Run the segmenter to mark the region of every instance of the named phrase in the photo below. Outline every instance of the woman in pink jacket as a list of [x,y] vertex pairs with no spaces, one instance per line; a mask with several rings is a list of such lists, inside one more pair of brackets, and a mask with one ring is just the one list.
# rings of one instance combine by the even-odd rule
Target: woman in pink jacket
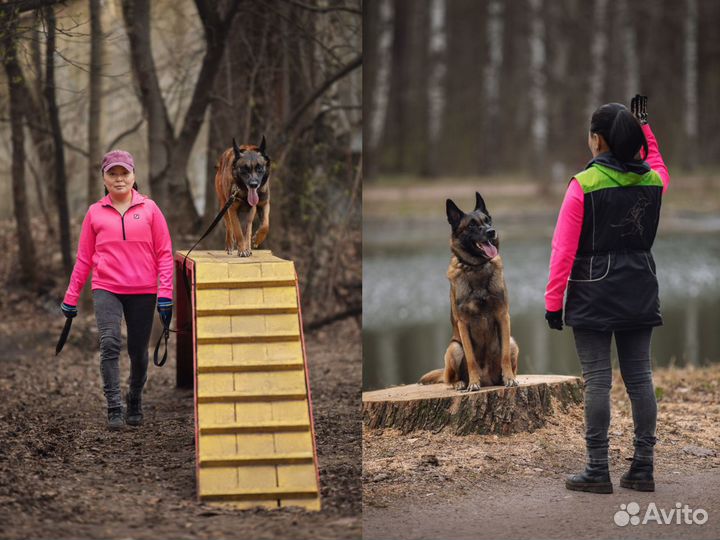
[[584,471],[567,479],[567,489],[601,493],[613,493],[608,463],[611,376],[610,343],[615,338],[621,373],[631,402],[635,429],[633,462],[619,482],[622,487],[643,491],[654,491],[654,453],[657,410],[650,355],[651,329],[662,324],[655,264],[651,250],[658,227],[662,197],[669,184],[669,174],[647,120],[646,97],[637,95],[631,102],[631,112],[619,103],[604,104],[592,114],[588,144],[594,159],[570,181],[559,215],[552,242],[550,273],[545,295],[546,319],[551,329],[563,329],[563,302],[564,298],[564,322],[572,328],[584,378],[587,465]]
[[[151,199],[138,193],[135,182],[134,161],[130,153],[115,149],[103,157],[102,168],[106,196],[89,207],[82,225],[76,261],[61,308],[66,317],[71,318],[77,315],[77,301],[89,274],[92,270],[92,291],[100,344],[100,358],[103,387],[108,409],[108,426],[110,430],[121,430],[125,423],[136,426],[142,422],[142,391],[147,378],[148,346],[155,305],[164,323],[168,327],[172,314],[172,288],[173,268],[172,245],[166,220],[158,207]],[[119,358],[121,347],[121,323],[124,316],[127,325],[128,351],[131,362],[129,387],[126,397],[127,411],[124,417],[120,388]]]

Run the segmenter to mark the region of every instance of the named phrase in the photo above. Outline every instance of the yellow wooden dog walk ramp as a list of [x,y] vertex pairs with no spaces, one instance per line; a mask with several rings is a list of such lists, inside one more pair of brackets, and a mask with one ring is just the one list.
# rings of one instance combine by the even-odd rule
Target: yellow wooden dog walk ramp
[[248,258],[227,255],[224,251],[193,251],[187,261],[187,274],[192,287],[191,305],[185,305],[181,272],[184,252],[177,252],[178,280],[178,327],[187,327],[182,318],[192,318],[193,334],[178,340],[178,383],[181,378],[181,363],[189,364],[187,352],[180,355],[181,342],[195,351],[193,362],[195,397],[196,457],[198,496],[202,501],[228,503],[241,508],[259,506],[269,507],[299,506],[312,510],[320,510],[319,478],[296,273],[293,262],[274,257],[269,251],[256,251]]

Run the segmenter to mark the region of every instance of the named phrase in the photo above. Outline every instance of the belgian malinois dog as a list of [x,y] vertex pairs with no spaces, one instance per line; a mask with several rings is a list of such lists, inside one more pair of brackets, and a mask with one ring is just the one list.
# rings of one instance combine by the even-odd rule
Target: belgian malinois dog
[[499,239],[482,196],[476,192],[476,205],[474,211],[466,214],[449,198],[446,202],[447,217],[452,229],[450,243],[452,255],[447,273],[450,283],[450,301],[453,335],[444,357],[445,367],[425,374],[420,380],[420,385],[443,382],[453,386],[456,390],[475,391],[484,386],[517,386],[518,347],[510,332],[510,321],[508,295],[503,275],[503,263],[498,251]]
[[[224,215],[226,230],[226,252],[231,255],[236,246],[240,257],[249,257],[252,253],[251,247],[256,248],[260,246],[268,234],[270,205],[269,192],[270,159],[265,152],[266,141],[263,135],[260,145],[238,145],[233,137],[233,147],[223,152],[216,166],[215,186],[220,206],[224,207],[234,190],[239,190],[236,200]],[[253,237],[252,233],[252,224],[257,212],[261,224]]]

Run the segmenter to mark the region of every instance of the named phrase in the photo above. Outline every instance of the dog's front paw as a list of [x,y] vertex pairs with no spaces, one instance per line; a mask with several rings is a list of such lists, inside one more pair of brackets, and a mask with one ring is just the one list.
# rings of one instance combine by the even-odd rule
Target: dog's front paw
[[257,241],[257,235],[253,235],[251,242],[252,247],[253,249],[257,249],[259,246],[258,242]]
[[252,255],[252,251],[250,249],[246,249],[244,250],[239,250],[238,252],[238,256],[241,257],[249,257]]
[[507,376],[503,375],[502,379],[505,387],[515,387],[520,385],[514,375],[509,375]]
[[478,391],[482,388],[480,382],[471,382],[467,387],[465,391],[466,393],[471,392]]
[[466,386],[467,386],[465,382],[461,380],[453,384],[453,389],[458,391],[462,391],[465,390]]

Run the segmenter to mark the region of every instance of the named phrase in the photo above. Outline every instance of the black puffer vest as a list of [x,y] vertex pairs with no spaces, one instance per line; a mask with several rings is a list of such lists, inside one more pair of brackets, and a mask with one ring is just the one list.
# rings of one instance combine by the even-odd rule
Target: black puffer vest
[[575,176],[584,191],[584,217],[578,249],[568,284],[565,312],[565,321],[568,326],[601,331],[622,330],[662,325],[655,265],[651,250],[658,226],[663,185],[661,177],[644,162],[621,163],[610,154],[602,154],[589,163],[586,169]]

